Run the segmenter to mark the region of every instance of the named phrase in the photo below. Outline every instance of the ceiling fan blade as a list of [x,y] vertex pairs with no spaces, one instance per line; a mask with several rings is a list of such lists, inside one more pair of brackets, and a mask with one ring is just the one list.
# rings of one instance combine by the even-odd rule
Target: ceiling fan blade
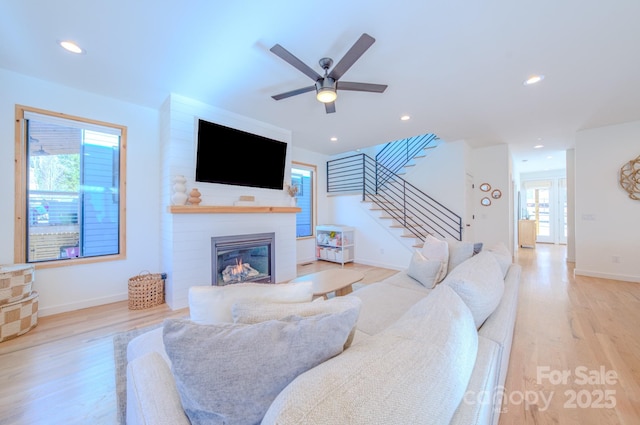
[[335,80],[338,80],[360,57],[375,41],[375,39],[364,32],[361,37],[356,42],[336,65],[330,73],[329,76]]
[[329,103],[325,103],[325,109],[327,114],[336,112],[335,103],[336,102],[331,102]]
[[323,77],[279,44],[276,44],[269,50],[309,77],[315,81]]
[[344,82],[340,81],[336,83],[338,90],[346,90],[355,91],[370,92],[381,93],[385,91],[388,86],[386,85],[366,83],[350,82]]
[[273,99],[278,100],[284,99],[290,97],[304,93],[314,90],[316,88],[314,84],[313,86],[310,86],[298,89],[272,96]]

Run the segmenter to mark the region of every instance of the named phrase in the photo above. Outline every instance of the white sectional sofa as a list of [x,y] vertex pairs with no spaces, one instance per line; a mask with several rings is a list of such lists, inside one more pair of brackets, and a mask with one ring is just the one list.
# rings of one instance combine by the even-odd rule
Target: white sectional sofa
[[[506,377],[516,316],[521,267],[511,263],[511,255],[503,248],[483,251],[471,257],[468,244],[449,242],[448,275],[433,288],[426,287],[410,276],[407,269],[380,282],[365,286],[349,295],[361,300],[354,338],[349,348],[296,377],[279,393],[266,412],[261,424],[417,424],[494,425],[498,423],[504,382]],[[190,424],[185,414],[162,340],[161,330],[156,330],[132,340],[128,347],[127,388],[127,424]]]

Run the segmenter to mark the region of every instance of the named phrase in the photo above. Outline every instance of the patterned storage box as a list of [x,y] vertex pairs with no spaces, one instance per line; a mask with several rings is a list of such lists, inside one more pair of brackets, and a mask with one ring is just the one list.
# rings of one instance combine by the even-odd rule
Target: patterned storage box
[[26,298],[16,302],[0,306],[0,342],[17,337],[26,333],[37,325],[38,315],[38,293],[34,291]]
[[33,265],[21,264],[0,266],[0,306],[18,301],[30,295],[32,290],[32,284],[34,280],[35,268]]

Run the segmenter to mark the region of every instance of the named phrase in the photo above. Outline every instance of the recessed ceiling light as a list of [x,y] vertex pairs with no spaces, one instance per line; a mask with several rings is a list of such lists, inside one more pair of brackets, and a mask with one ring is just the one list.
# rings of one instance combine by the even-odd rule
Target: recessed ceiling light
[[337,142],[338,138],[336,137],[331,137],[330,140],[332,142]]
[[70,52],[77,54],[82,54],[86,52],[74,42],[72,41],[66,40],[62,40],[64,41],[58,41],[58,43],[61,47]]
[[551,159],[554,157],[552,156],[547,156],[547,159]]
[[526,80],[525,80],[523,84],[526,85],[532,85],[537,83],[543,80],[544,79],[544,75],[532,75]]
[[540,144],[536,145],[535,144],[534,149],[539,149],[544,147],[544,145]]
[[399,118],[403,121],[411,120],[410,119],[412,118],[408,115],[404,115]]

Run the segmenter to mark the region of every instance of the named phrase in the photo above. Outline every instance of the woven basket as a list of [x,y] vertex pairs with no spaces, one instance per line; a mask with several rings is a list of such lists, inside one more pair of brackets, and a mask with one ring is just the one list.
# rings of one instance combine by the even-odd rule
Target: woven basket
[[164,280],[165,276],[162,272],[153,274],[148,272],[130,278],[128,282],[128,308],[131,310],[137,310],[149,308],[164,303]]

